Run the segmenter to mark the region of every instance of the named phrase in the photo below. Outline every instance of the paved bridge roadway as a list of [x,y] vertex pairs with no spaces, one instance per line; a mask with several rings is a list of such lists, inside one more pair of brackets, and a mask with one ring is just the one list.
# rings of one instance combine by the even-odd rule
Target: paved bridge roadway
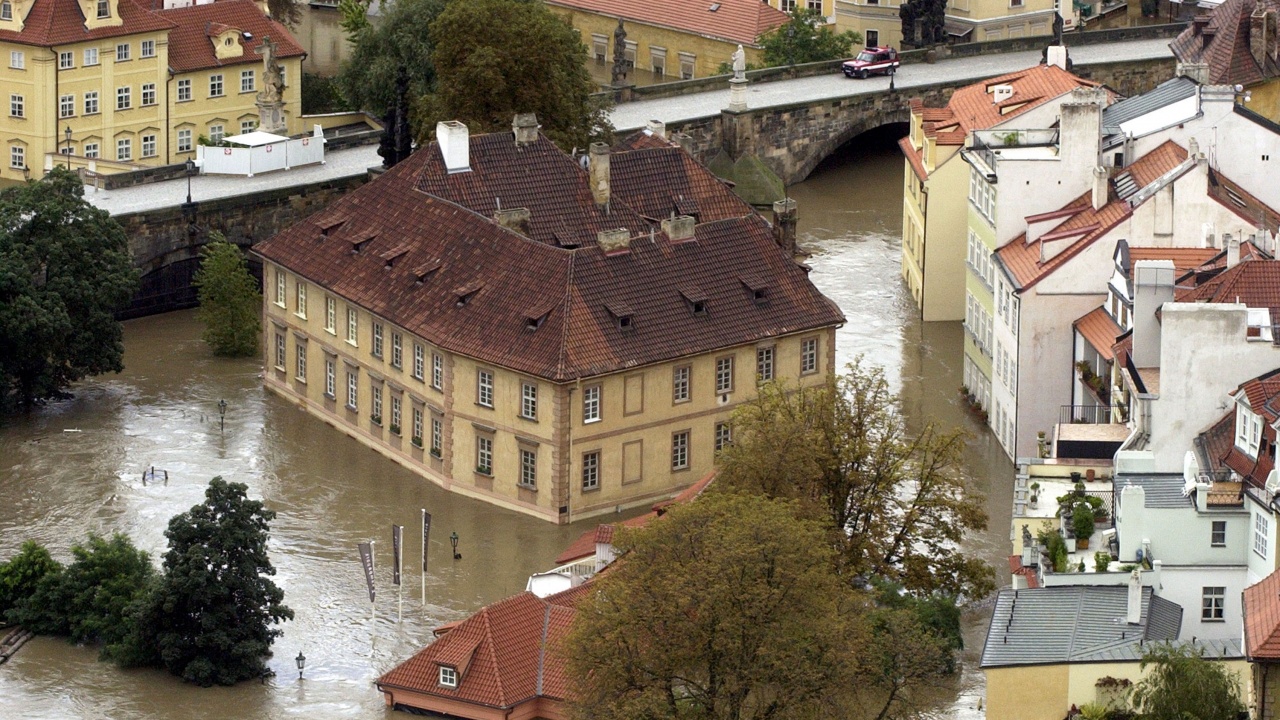
[[[748,91],[748,105],[751,110],[874,93],[888,89],[889,80],[885,77],[875,77],[864,80],[851,80],[838,73],[828,75],[750,84]],[[1039,63],[1041,52],[1033,51],[949,59],[932,64],[902,65],[895,79],[895,86],[908,94],[911,87],[943,83],[965,83],[1016,71]],[[660,120],[669,124],[718,115],[728,104],[729,91],[726,83],[724,89],[620,104],[611,113],[612,122],[619,131],[641,128],[650,119]],[[1076,46],[1070,49],[1071,60],[1077,65],[1171,58],[1168,39],[1151,39]]]

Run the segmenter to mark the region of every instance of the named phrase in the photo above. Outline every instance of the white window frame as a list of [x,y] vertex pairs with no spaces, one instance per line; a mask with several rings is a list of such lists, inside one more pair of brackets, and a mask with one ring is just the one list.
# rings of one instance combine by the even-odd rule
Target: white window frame
[[1227,532],[1225,520],[1216,520],[1211,522],[1211,547],[1226,547],[1226,536]]
[[375,357],[381,358],[383,354],[383,327],[382,323],[374,321],[372,325],[371,337],[372,341],[371,354]]
[[347,402],[346,407],[353,411],[358,409],[358,371],[354,370],[348,370],[346,374],[347,376]]
[[242,70],[240,74],[240,93],[246,93],[255,91],[255,70]]
[[331,334],[336,334],[336,300],[331,296],[326,296],[326,307],[325,330]]
[[393,331],[391,335],[391,365],[396,368],[400,368],[402,364],[402,337],[401,333]]
[[1264,560],[1268,558],[1267,549],[1268,551],[1269,521],[1268,516],[1260,512],[1255,514],[1253,526],[1253,552],[1258,555]]
[[524,382],[521,389],[521,399],[520,416],[525,419],[537,421],[538,388],[536,383]]
[[296,347],[296,378],[305,382],[307,371],[307,346],[302,343],[298,343]]
[[1201,622],[1225,622],[1225,610],[1226,588],[1222,586],[1203,586],[1202,594]]
[[805,375],[817,372],[817,368],[818,338],[806,338],[801,341],[800,375]]
[[84,95],[84,115],[91,115],[100,113],[99,91],[87,91]]
[[66,94],[60,96],[59,105],[59,118],[65,118],[74,117],[76,104],[75,98],[75,94]]
[[689,469],[689,445],[690,433],[688,430],[672,433],[672,443],[671,468],[673,471]]
[[583,392],[583,423],[587,424],[601,421],[601,386],[598,384],[584,387]]
[[274,366],[277,370],[284,371],[287,354],[287,342],[284,333],[280,332],[275,332],[275,359],[276,361]]
[[732,444],[732,428],[731,423],[727,422],[720,422],[715,425],[715,430],[714,451],[717,453],[721,452],[724,448]]
[[584,453],[582,464],[582,491],[590,491],[599,489],[600,485],[599,466],[600,468],[600,453],[598,450]]
[[442,665],[439,668],[439,682],[440,686],[450,688],[456,688],[458,683],[458,677],[455,668]]
[[123,86],[117,88],[117,100],[116,111],[132,109],[132,101],[131,86]]
[[142,40],[140,46],[140,56],[143,58],[151,58],[156,56],[155,47],[155,40]]
[[192,80],[188,78],[177,80],[177,93],[176,102],[187,102],[192,100]]
[[224,76],[220,73],[209,75],[209,98],[224,97]]
[[325,395],[332,400],[336,397],[336,365],[335,360],[331,357],[326,357],[325,364]]
[[489,408],[494,408],[494,377],[492,371],[482,370],[477,370],[477,404]]
[[25,53],[22,51],[12,50],[10,53],[10,60],[9,67],[13,69],[25,69]]
[[520,462],[520,471],[519,486],[527,489],[536,490],[537,486],[537,451],[528,448],[522,447],[519,448]]
[[83,65],[87,67],[90,66],[95,66],[99,64],[99,48],[86,48],[83,52]]
[[431,449],[438,453],[442,453],[443,423],[442,419],[432,414],[431,421]]
[[10,145],[10,167],[21,170],[26,169],[25,152],[25,147],[18,145]]
[[116,55],[115,62],[123,62],[131,60],[131,44],[126,42],[127,43],[118,43],[116,46]]
[[286,295],[287,285],[286,276],[283,270],[277,268],[275,271],[275,304],[282,308],[286,308]]
[[74,53],[67,51],[61,51],[59,54],[59,69],[74,69]]
[[493,475],[493,438],[482,435],[477,435],[476,440],[476,470],[482,474]]
[[[307,287],[305,283],[299,280],[295,285],[296,304],[295,315],[304,320],[307,316]],[[186,132],[190,133],[189,128]]]
[[390,424],[393,432],[399,435],[401,432],[402,406],[402,399],[400,395],[396,394],[392,394],[391,399],[391,417]]
[[22,94],[11,93],[10,98],[10,116],[17,118],[25,118],[25,98]]
[[437,390],[442,390],[443,380],[443,357],[438,353],[432,353],[432,379],[431,386]]
[[156,93],[156,83],[145,83],[140,86],[141,106],[152,106],[157,104]]
[[370,384],[371,394],[371,419],[373,419],[379,424],[381,424],[382,410],[382,386],[375,382]]
[[691,366],[686,365],[677,367],[673,369],[673,403],[677,403],[688,402],[691,397]]
[[414,342],[414,355],[413,360],[412,375],[415,379],[424,380],[425,349],[420,343]]
[[132,138],[117,138],[117,144],[116,159],[120,161],[131,161],[133,156],[132,153]]
[[715,390],[716,394],[727,394],[733,392],[734,356],[725,356],[716,359],[715,372]]
[[99,155],[99,143],[85,143],[82,148],[83,156],[87,158],[97,158]]
[[411,412],[411,442],[421,447],[423,442],[424,420],[424,413],[422,408],[413,405]]
[[772,346],[757,348],[757,380],[760,382],[767,382],[774,379],[774,362],[775,348]]
[[358,312],[353,306],[348,305],[346,309],[347,317],[347,333],[346,342],[353,346],[358,346]]

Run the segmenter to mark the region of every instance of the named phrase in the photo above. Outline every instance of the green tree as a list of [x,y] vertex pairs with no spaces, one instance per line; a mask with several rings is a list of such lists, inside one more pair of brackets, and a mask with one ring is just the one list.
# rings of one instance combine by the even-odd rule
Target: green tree
[[858,644],[860,610],[865,602],[833,573],[835,555],[821,524],[798,517],[796,504],[720,492],[674,508],[662,519],[641,530],[621,530],[615,543],[623,559],[593,581],[594,592],[581,601],[573,627],[561,648],[578,691],[575,711],[578,717],[619,719],[712,718],[728,720],[833,716],[835,702],[851,687],[859,657],[848,650]]
[[[352,44],[352,55],[341,67],[336,80],[348,106],[369,112],[380,118],[394,103],[396,96],[395,88],[397,69],[405,66],[409,76],[409,97],[416,98],[430,92],[436,82],[429,28],[445,7],[445,0],[397,0],[376,26],[364,21],[345,26]],[[352,8],[348,1],[348,10],[353,18],[363,18],[362,8]],[[358,0],[355,4],[367,7],[363,0]],[[344,24],[349,22],[344,11]]]
[[0,413],[66,395],[67,386],[85,377],[123,369],[122,330],[114,315],[126,305],[138,286],[138,272],[134,269],[124,229],[107,213],[83,201],[83,184],[75,175],[57,167],[42,179],[0,191]]
[[136,548],[127,536],[115,533],[109,540],[90,533],[86,543],[72,546],[73,561],[61,572],[47,573],[38,584],[34,593],[19,601],[9,617],[37,634],[66,635],[75,643],[97,643],[109,646],[123,639],[132,605],[146,590],[155,573],[148,554]]
[[343,111],[350,109],[342,95],[335,79],[328,77],[304,73],[301,93],[302,113],[307,114],[318,114]]
[[734,444],[720,455],[717,487],[801,501],[811,517],[823,518],[840,548],[846,576],[868,580],[878,578],[901,584],[907,591],[917,594],[941,593],[957,597],[982,598],[994,589],[992,568],[961,551],[960,544],[968,533],[985,529],[987,517],[980,499],[969,492],[958,470],[965,439],[963,432],[943,432],[930,423],[917,434],[909,433],[880,369],[868,369],[860,360],[849,367],[847,373],[817,387],[790,388],[778,383],[767,383],[734,414]]
[[7,612],[16,606],[22,600],[34,594],[41,580],[47,575],[60,573],[63,567],[52,558],[47,549],[32,540],[27,540],[22,544],[19,553],[0,565],[0,621],[4,620]]
[[244,254],[237,246],[226,241],[220,233],[213,232],[209,243],[201,249],[201,264],[193,279],[193,284],[198,290],[198,317],[205,326],[202,338],[213,348],[215,355],[237,357],[251,356],[257,353],[261,325],[260,320],[261,298],[256,281],[249,271]]
[[606,103],[590,96],[596,87],[586,69],[587,54],[577,30],[537,0],[478,0],[450,3],[430,29],[437,83],[433,94],[423,97],[415,107],[415,135],[421,144],[433,134],[437,121],[461,120],[474,132],[508,131],[515,113],[536,113],[544,133],[563,149],[587,147],[591,141],[612,137]]
[[1234,720],[1246,709],[1241,699],[1240,677],[1229,671],[1223,663],[1204,659],[1201,652],[1186,644],[1178,646],[1162,643],[1150,647],[1144,655],[1139,667],[1149,673],[1137,685],[1132,693],[1133,706],[1141,720]]
[[758,41],[764,50],[764,62],[767,67],[795,65],[850,57],[854,47],[862,41],[862,36],[854,31],[835,33],[819,11],[797,6],[789,13],[790,18],[788,22],[762,35]]
[[290,26],[296,26],[301,17],[301,8],[296,0],[267,0],[268,13],[271,18],[277,21]]
[[276,515],[260,502],[248,499],[246,485],[214,478],[206,490],[206,501],[171,519],[165,534],[170,546],[164,558],[164,576],[141,605],[129,626],[130,637],[117,656],[125,664],[158,664],[189,682],[205,686],[216,684],[228,685],[263,674],[273,641],[282,631],[272,626],[293,618],[293,611],[283,604],[284,592],[268,577],[276,574],[267,552],[269,525]]

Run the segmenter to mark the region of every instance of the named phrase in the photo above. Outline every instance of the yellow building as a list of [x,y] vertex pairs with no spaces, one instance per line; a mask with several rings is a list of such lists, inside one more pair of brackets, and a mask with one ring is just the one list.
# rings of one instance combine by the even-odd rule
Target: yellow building
[[724,0],[712,3],[691,3],[684,0],[657,0],[641,3],[631,3],[620,0],[547,0],[547,4],[580,32],[596,79],[608,83],[614,56],[614,33],[621,18],[626,33],[624,53],[628,64],[638,72],[627,81],[657,82],[715,76],[722,64],[729,63],[738,45],[743,45],[747,63],[762,65],[762,51],[756,41],[761,35],[787,22],[785,14],[757,0]]
[[258,113],[255,103],[264,59],[256,52],[270,35],[287,78],[284,99],[290,131],[300,131],[300,63],[303,53],[285,28],[267,18],[261,8],[249,0],[225,0],[183,8],[154,6],[132,0],[0,0],[0,61],[0,84],[8,94],[8,112],[0,116],[0,133],[6,156],[0,163],[0,178],[17,179],[39,176],[55,163],[83,167],[91,163],[101,173],[179,162],[194,156],[194,145],[201,135],[213,138],[237,134],[256,125]]
[[265,263],[266,387],[367,445],[451,490],[560,523],[668,498],[711,470],[716,451],[731,439],[730,416],[764,378],[806,384],[826,382],[834,364],[834,330],[844,319],[791,258],[786,222],[771,226],[683,150],[654,134],[641,134],[620,147],[592,146],[589,171],[538,133],[532,116],[523,116],[513,132],[470,137],[462,123],[440,123],[436,140],[384,175],[313,217],[254,247]]
[[1225,0],[1208,14],[1196,16],[1190,25],[1170,45],[1178,61],[1178,73],[1192,78],[1202,85],[1216,84],[1241,87],[1238,101],[1246,103],[1247,109],[1275,122],[1280,122],[1280,41],[1277,37],[1277,29],[1280,18],[1280,0]]
[[884,45],[902,49],[901,21],[899,15],[900,0],[834,0],[834,14],[837,30],[842,31],[852,30],[860,33],[866,46],[880,46]]
[[958,42],[982,42],[1014,38],[1052,35],[1055,11],[1063,13],[1067,30],[1073,26],[1074,11],[1071,5],[1062,6],[1061,0],[951,0],[946,7],[946,30],[952,40]]

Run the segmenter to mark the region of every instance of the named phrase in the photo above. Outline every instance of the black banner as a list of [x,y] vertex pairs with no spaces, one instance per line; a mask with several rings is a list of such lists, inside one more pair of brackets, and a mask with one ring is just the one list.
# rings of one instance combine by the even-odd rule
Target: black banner
[[393,585],[401,585],[401,560],[403,529],[402,525],[392,524],[392,531],[393,563]]
[[372,549],[370,543],[364,542],[359,544],[359,552],[367,584],[369,599],[371,603],[375,601],[374,570]]
[[429,535],[431,520],[431,515],[423,510],[423,519],[422,536],[423,540],[422,549],[422,568],[424,575],[428,569],[428,555],[427,550],[429,543]]

